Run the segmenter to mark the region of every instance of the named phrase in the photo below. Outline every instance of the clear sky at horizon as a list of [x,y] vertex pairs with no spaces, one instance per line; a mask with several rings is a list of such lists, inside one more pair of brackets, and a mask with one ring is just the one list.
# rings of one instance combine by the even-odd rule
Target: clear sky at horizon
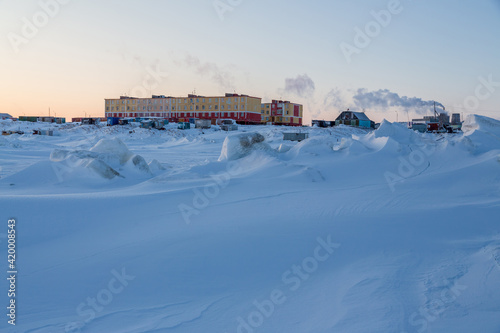
[[[331,1],[195,0],[189,1],[67,0],[55,6],[56,0],[32,1],[1,0],[0,5],[0,62],[2,66],[2,78],[0,82],[0,112],[15,115],[46,115],[49,108],[59,116],[74,117],[85,115],[104,116],[104,98],[116,98],[124,94],[141,97],[153,94],[184,96],[195,91],[201,95],[217,95],[233,91],[263,98],[263,102],[281,98],[304,104],[306,124],[313,118],[334,119],[340,110],[348,108],[363,109],[375,120],[403,120],[430,110],[426,103],[416,108],[407,106],[418,99],[441,102],[450,112],[482,114],[499,119],[500,101],[500,0],[469,1],[403,1],[397,6],[392,1]],[[388,11],[388,7],[397,8],[388,20],[385,15],[378,24],[372,12]],[[365,34],[367,26],[370,43],[356,43],[357,27]],[[393,105],[381,100],[378,92],[383,89],[389,90]],[[342,44],[358,49],[347,59],[342,50]],[[365,103],[358,104],[361,93]]]

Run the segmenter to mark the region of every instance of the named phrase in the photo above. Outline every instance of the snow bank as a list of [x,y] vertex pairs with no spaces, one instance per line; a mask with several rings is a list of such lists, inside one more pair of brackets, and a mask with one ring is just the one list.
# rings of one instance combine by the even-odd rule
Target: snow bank
[[464,122],[462,129],[464,133],[463,142],[473,153],[484,153],[493,150],[500,149],[500,121],[483,116],[475,115],[469,115]]
[[[134,174],[152,175],[151,169],[143,157],[139,155],[133,154],[121,140],[117,138],[111,139],[102,139],[93,147],[89,151],[81,150],[70,151],[57,149],[52,152],[50,158],[52,162],[57,163],[59,168],[63,168],[67,174],[69,169],[81,173],[82,169],[89,171],[106,179],[112,179],[116,177],[125,177],[124,173]],[[160,169],[155,164],[155,169]]]
[[399,123],[392,123],[384,120],[378,129],[369,135],[373,135],[374,138],[388,137],[399,143],[404,144],[411,144],[420,143],[421,139],[421,135],[413,130],[407,128],[407,126]]
[[259,150],[270,151],[271,149],[269,145],[264,142],[265,138],[262,134],[255,132],[250,132],[248,133],[241,133],[230,135],[224,141],[220,156],[218,161],[229,160],[235,160],[243,157],[248,155],[253,151]]

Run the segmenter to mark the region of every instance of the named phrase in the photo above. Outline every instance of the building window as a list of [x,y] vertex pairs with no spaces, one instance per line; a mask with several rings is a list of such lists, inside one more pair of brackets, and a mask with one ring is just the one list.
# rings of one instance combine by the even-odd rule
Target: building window
[[215,105],[214,108],[216,110],[218,110],[218,105]]

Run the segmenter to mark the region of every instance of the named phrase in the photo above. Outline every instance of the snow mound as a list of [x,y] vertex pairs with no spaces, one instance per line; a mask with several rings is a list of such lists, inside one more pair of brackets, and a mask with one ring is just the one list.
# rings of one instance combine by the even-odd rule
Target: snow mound
[[50,160],[57,165],[56,169],[61,169],[65,170],[65,174],[72,173],[80,173],[84,169],[100,176],[106,179],[112,179],[116,177],[126,177],[123,175],[127,173],[134,174],[143,174],[152,175],[150,167],[143,157],[139,155],[133,154],[121,140],[117,138],[112,139],[102,139],[93,147],[89,151],[81,150],[70,151],[57,149],[52,152],[50,156]]
[[363,144],[363,143],[359,141],[359,139],[354,137],[352,138],[342,138],[339,145],[333,147],[334,152],[335,151],[344,151],[354,155],[366,153],[370,150]]
[[387,120],[384,120],[378,129],[372,133],[368,134],[368,136],[372,136],[376,138],[388,137],[399,143],[404,144],[411,144],[420,143],[421,139],[420,135],[416,132],[412,130],[407,128],[406,125],[395,123],[388,122]]
[[464,132],[463,143],[474,153],[484,153],[493,150],[500,149],[500,121],[495,119],[477,115],[469,115],[463,123],[462,130]]
[[262,134],[255,132],[250,132],[246,133],[241,133],[230,135],[224,141],[220,156],[218,161],[229,160],[234,160],[239,159],[248,155],[253,151],[261,150],[262,151],[270,151],[271,149],[269,145],[264,142],[265,138]]
[[291,150],[293,146],[291,145],[284,144],[280,144],[280,145],[277,149],[278,153],[285,153]]
[[334,142],[330,139],[321,138],[310,138],[302,141],[297,144],[289,151],[289,155],[293,155],[294,157],[298,157],[299,155],[308,156],[324,156],[333,152]]

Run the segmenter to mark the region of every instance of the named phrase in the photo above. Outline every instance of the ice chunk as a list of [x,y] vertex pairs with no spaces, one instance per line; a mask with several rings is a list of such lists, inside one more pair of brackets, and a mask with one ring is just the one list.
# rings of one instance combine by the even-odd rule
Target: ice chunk
[[264,142],[265,138],[262,134],[254,132],[250,132],[246,133],[242,133],[230,135],[224,141],[219,161],[226,160],[235,160],[243,157],[255,150],[269,150],[271,149],[268,144]]
[[130,160],[135,170],[145,173],[151,174],[151,170],[150,170],[149,166],[143,157],[139,155],[134,155]]
[[113,139],[102,139],[93,147],[89,151],[81,150],[76,150],[72,151],[57,149],[52,152],[50,158],[51,161],[57,163],[60,167],[64,169],[65,174],[74,173],[79,173],[83,175],[81,168],[106,179],[112,179],[118,176],[123,177],[128,172],[152,175],[152,173],[149,166],[142,156],[133,154],[120,139],[115,138]]
[[102,157],[106,156],[110,159],[118,158],[120,164],[125,164],[133,155],[127,147],[121,140],[117,138],[111,139],[101,139],[95,146],[90,149],[91,152],[99,153]]
[[84,165],[84,166],[93,171],[104,178],[108,179],[112,179],[117,176],[121,176],[119,172],[118,172],[102,161],[97,159],[89,159]]
[[161,165],[161,164],[158,160],[154,159],[148,164],[149,166],[149,170],[150,168],[151,172],[155,173],[166,170],[166,168]]

